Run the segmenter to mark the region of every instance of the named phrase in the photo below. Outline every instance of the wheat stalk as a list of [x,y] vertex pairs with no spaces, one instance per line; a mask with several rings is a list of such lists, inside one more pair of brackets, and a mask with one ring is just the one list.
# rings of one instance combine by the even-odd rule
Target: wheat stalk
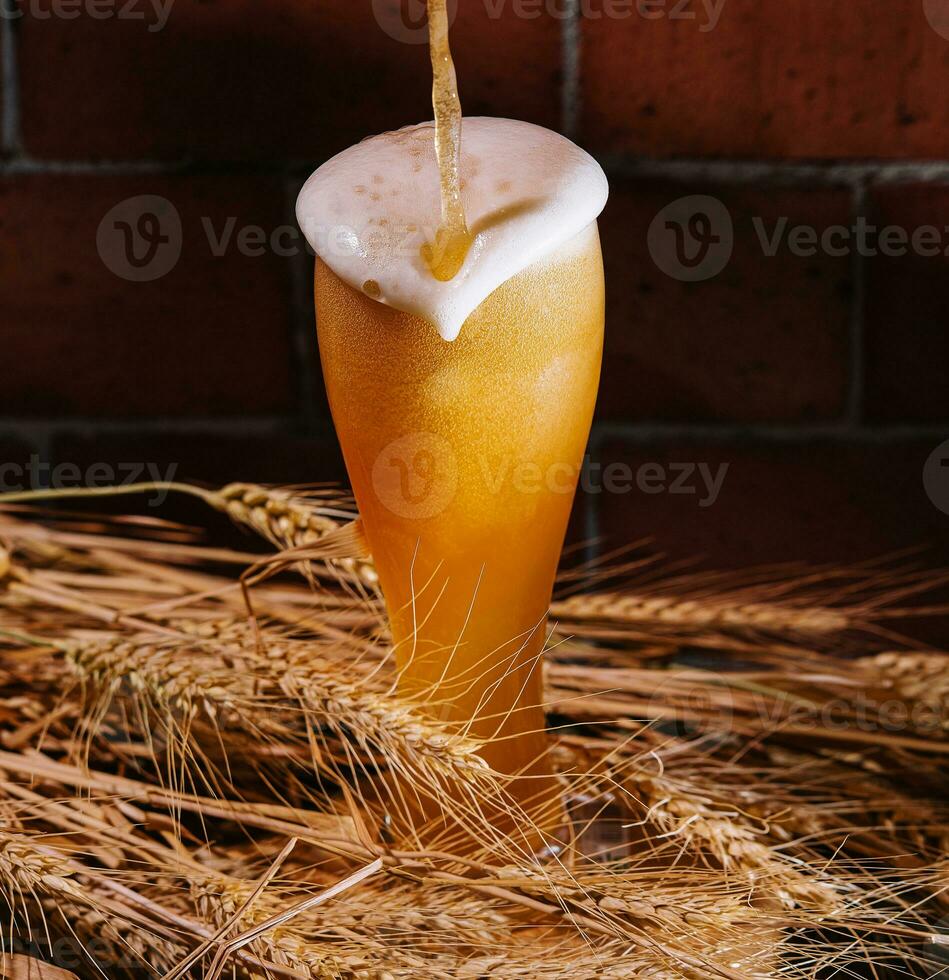
[[[358,910],[339,903],[314,921],[285,925],[258,940],[253,951],[261,958],[315,978],[333,977],[348,980],[417,980],[422,977],[476,980],[487,976],[502,978],[560,978],[573,974],[588,980],[624,980],[632,975],[681,980],[685,973],[658,962],[655,949],[638,950],[636,942],[602,943],[607,949],[591,950],[590,945],[553,950],[533,945],[527,937],[512,941],[510,929],[516,920],[491,911],[488,905],[453,898],[432,909],[415,909],[394,903],[388,890],[371,909],[363,897]],[[254,886],[248,882],[210,877],[192,886],[195,907],[206,920],[224,925],[244,909],[240,924],[245,927],[277,913],[281,903],[265,892],[252,907],[247,904]],[[733,902],[735,918],[730,921],[713,902],[700,912],[696,901],[685,915],[669,914],[661,904],[649,905],[649,918],[657,924],[689,934],[702,933],[701,947],[723,939],[722,922],[754,921]],[[642,916],[647,903],[631,900],[621,906],[604,896],[599,905],[611,915]],[[521,881],[521,891],[550,898],[550,881],[535,877],[536,887]],[[499,876],[512,874],[525,879],[523,869],[500,869]]]
[[[365,976],[367,980],[380,980],[379,975],[368,971],[365,956],[341,953],[322,944],[309,942],[290,924],[273,930],[254,941],[250,948],[256,956],[315,980],[350,980],[358,976]],[[236,915],[240,911],[239,928],[245,928],[263,923],[279,911],[274,903],[266,900],[266,895],[249,907],[244,908],[254,890],[254,886],[219,876],[215,878],[209,876],[191,883],[191,894],[195,910],[202,919],[219,929],[234,921]]]
[[[252,529],[283,549],[304,549],[319,545],[323,540],[341,529],[345,523],[345,517],[331,508],[322,508],[304,496],[251,483],[232,483],[216,490],[209,490],[192,484],[172,482],[149,482],[110,487],[82,488],[60,488],[49,490],[0,494],[0,503],[83,497],[97,498],[148,492],[158,489],[186,494],[202,500],[214,509],[226,514],[236,523]],[[370,589],[378,587],[378,576],[371,560],[360,556],[318,556],[329,565],[338,567]],[[351,539],[364,548],[360,533],[355,533]]]
[[729,603],[716,599],[685,599],[672,595],[648,595],[604,593],[578,595],[551,605],[551,614],[556,618],[571,621],[601,621],[692,630],[744,630],[774,633],[824,634],[844,632],[853,625],[846,613],[837,609],[748,602]]

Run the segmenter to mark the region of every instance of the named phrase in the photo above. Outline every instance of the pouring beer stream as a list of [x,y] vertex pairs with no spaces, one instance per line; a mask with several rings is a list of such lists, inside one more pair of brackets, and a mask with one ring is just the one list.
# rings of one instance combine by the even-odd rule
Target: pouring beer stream
[[430,51],[433,74],[432,98],[435,120],[435,139],[441,195],[441,221],[436,233],[434,242],[423,245],[423,256],[433,275],[442,282],[453,279],[460,269],[470,249],[472,238],[467,225],[461,194],[460,163],[461,159],[462,113],[455,70],[450,50],[447,0],[428,0]]

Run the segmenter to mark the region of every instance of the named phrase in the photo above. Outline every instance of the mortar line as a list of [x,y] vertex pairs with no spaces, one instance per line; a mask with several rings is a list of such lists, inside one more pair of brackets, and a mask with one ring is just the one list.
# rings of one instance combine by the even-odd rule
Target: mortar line
[[[637,443],[656,443],[683,440],[733,441],[771,443],[789,443],[810,441],[883,443],[903,440],[945,438],[949,433],[949,418],[944,422],[924,424],[853,426],[848,422],[823,424],[763,423],[744,424],[734,423],[683,424],[652,421],[636,422],[600,421],[594,424],[589,443],[591,452],[609,440]],[[215,417],[43,418],[0,417],[0,435],[28,440],[42,438],[49,434],[180,434],[263,435],[290,431],[298,420],[294,414],[249,417],[231,416]]]
[[185,158],[164,160],[152,159],[111,160],[107,159],[42,159],[20,153],[10,159],[0,162],[0,174],[17,175],[83,176],[133,176],[142,175],[201,176],[250,176],[283,177],[291,170],[285,161],[216,160],[196,160]]
[[[677,158],[673,159],[635,158],[609,154],[597,156],[606,171],[615,177],[646,178],[743,184],[766,183],[786,183],[807,186],[854,186],[860,182],[883,184],[916,183],[949,183],[949,161],[874,161],[864,162],[776,160]],[[306,176],[322,161],[318,158],[311,161],[179,160],[76,160],[38,159],[18,153],[13,158],[0,162],[0,175],[109,176],[133,176],[142,174],[212,176],[222,173],[241,176],[252,175],[288,177]],[[579,90],[575,97],[564,90],[563,129],[577,124],[580,119],[568,120],[569,115],[583,111]],[[578,77],[581,45],[578,37],[576,73]],[[4,22],[0,37],[5,37],[10,26]],[[6,61],[5,74],[11,69]]]
[[39,419],[0,417],[0,432],[3,436],[28,441],[47,439],[57,435],[164,434],[191,435],[267,435],[291,430],[296,420],[293,416],[261,416],[253,418],[233,417],[211,418],[138,418],[116,419],[71,418]]
[[13,0],[0,0],[0,10],[4,15],[0,20],[0,57],[2,57],[2,119],[0,119],[0,149],[4,155],[17,155],[21,149],[21,111],[17,38],[18,33],[11,16]]
[[600,422],[595,425],[596,445],[601,446],[610,440],[632,445],[667,444],[678,441],[691,442],[761,444],[781,444],[830,443],[884,444],[903,441],[943,440],[949,433],[949,420],[942,423],[902,425],[854,426],[847,422],[839,423],[794,425],[789,423],[771,424],[716,424],[694,425],[655,422],[647,423]]
[[[50,473],[49,468],[53,465],[52,452],[53,433],[49,432],[38,438],[33,440],[31,451],[31,462],[33,454],[37,457],[41,465],[39,471],[41,479],[36,489],[49,489],[50,482],[49,477]],[[48,475],[46,479],[42,479],[44,473]]]
[[582,42],[580,0],[565,0],[565,15],[561,22],[561,68],[562,74],[561,97],[561,130],[568,138],[575,138],[578,131],[581,108],[580,79],[582,48]]
[[616,177],[677,180],[685,182],[705,181],[724,184],[751,185],[764,183],[809,186],[857,186],[871,182],[879,184],[918,183],[949,183],[949,161],[936,160],[920,161],[862,161],[858,162],[826,161],[679,158],[675,159],[633,158],[607,154],[598,157],[608,174]]

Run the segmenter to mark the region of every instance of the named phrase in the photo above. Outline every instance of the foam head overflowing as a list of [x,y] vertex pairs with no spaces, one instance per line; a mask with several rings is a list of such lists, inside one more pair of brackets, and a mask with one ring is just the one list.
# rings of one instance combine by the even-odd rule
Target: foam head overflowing
[[440,186],[432,122],[373,137],[337,155],[317,170],[304,185],[297,203],[297,219],[314,252],[344,281],[378,301],[431,321],[445,340],[455,340],[468,316],[501,284],[573,238],[596,219],[605,204],[608,190],[605,175],[592,157],[561,135],[525,122],[479,117],[465,119],[461,161],[461,191],[473,243],[457,275],[445,282],[433,276],[422,250],[433,239],[441,217]]

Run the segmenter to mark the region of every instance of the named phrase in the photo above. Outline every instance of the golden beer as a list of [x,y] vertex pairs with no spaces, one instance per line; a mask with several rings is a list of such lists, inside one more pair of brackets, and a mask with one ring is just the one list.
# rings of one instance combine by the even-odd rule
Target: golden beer
[[[402,693],[426,704],[428,712],[485,741],[483,757],[500,772],[538,777],[548,774],[541,654],[546,640],[546,614],[592,417],[600,372],[604,319],[604,282],[596,222],[549,255],[504,282],[467,318],[456,341],[446,343],[428,321],[387,306],[344,283],[324,262],[316,260],[315,289],[320,354],[331,410],[390,617]],[[549,779],[514,779],[511,790],[520,801],[549,796]]]

